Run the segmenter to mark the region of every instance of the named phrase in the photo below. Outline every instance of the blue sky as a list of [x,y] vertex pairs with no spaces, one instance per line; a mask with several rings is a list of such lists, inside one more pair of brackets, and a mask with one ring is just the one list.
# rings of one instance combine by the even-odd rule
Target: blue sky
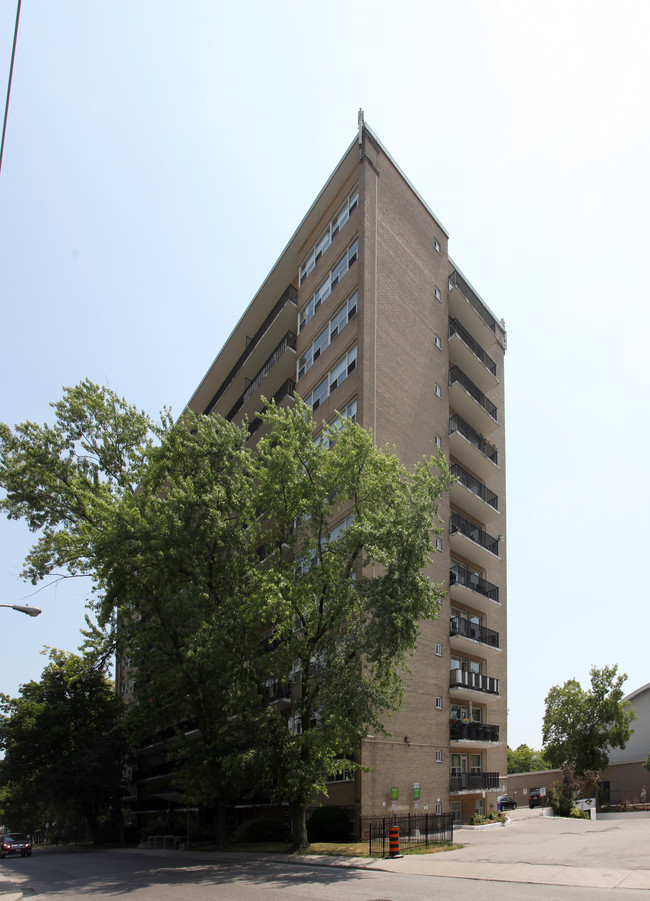
[[[509,744],[540,745],[544,698],[550,686],[574,677],[586,683],[590,666],[619,663],[631,691],[650,680],[644,648],[648,626],[643,572],[650,491],[645,474],[650,436],[647,408],[649,323],[647,279],[650,135],[650,6],[643,2],[442,2],[250,2],[245,4],[168,0],[23,0],[0,189],[1,421],[52,420],[48,404],[84,377],[106,384],[152,415],[167,405],[178,414],[354,135],[358,109],[450,233],[450,254],[509,329],[506,363],[509,601]],[[43,670],[42,646],[75,650],[83,623],[85,586],[69,583],[34,593],[17,578],[30,537],[21,524],[0,523],[0,602],[38,604],[45,611],[37,620],[0,610],[0,690],[12,694]],[[14,24],[15,2],[0,6],[0,84],[7,85]]]

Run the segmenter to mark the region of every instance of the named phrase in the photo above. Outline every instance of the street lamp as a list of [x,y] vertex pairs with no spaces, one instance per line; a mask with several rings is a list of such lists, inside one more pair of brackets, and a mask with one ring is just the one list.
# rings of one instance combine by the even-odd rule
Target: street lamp
[[27,605],[12,605],[0,604],[0,607],[5,607],[28,615],[32,617],[36,617],[42,613],[42,610],[40,608]]

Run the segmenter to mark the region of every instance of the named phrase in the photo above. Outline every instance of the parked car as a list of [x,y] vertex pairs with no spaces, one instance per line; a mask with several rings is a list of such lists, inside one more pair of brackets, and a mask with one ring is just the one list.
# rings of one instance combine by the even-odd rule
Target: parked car
[[540,806],[542,807],[546,806],[546,795],[541,792],[543,791],[539,788],[530,790],[528,801],[529,801],[529,808],[533,809],[532,808]]
[[513,799],[506,795],[502,795],[497,797],[497,807],[499,811],[508,810],[516,810],[517,804]]
[[3,858],[10,854],[19,854],[23,857],[32,855],[32,843],[28,835],[21,833],[9,833],[4,836],[0,845],[0,858]]

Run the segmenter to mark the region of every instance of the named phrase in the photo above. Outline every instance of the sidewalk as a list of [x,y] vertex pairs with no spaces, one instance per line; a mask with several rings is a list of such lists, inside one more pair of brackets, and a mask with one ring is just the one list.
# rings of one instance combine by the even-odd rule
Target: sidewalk
[[23,901],[23,895],[22,891],[17,890],[15,886],[7,879],[4,876],[0,875],[0,901]]

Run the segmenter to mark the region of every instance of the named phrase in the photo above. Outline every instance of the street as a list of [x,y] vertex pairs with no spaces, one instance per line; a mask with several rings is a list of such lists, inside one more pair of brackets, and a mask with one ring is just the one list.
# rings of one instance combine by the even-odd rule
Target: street
[[[100,899],[118,898],[127,895],[137,901],[182,901],[187,898],[193,901],[259,901],[263,896],[291,901],[340,901],[341,897],[362,901],[407,901],[436,897],[440,901],[455,901],[459,898],[514,901],[520,898],[612,901],[614,890],[541,885],[529,885],[413,875],[286,863],[247,861],[199,862],[178,856],[165,860],[155,854],[109,851],[71,852],[59,848],[34,853],[31,859],[10,859],[2,862],[2,872],[22,890],[26,899],[31,897],[67,901],[87,895]],[[615,898],[638,896],[637,890],[616,889]]]

